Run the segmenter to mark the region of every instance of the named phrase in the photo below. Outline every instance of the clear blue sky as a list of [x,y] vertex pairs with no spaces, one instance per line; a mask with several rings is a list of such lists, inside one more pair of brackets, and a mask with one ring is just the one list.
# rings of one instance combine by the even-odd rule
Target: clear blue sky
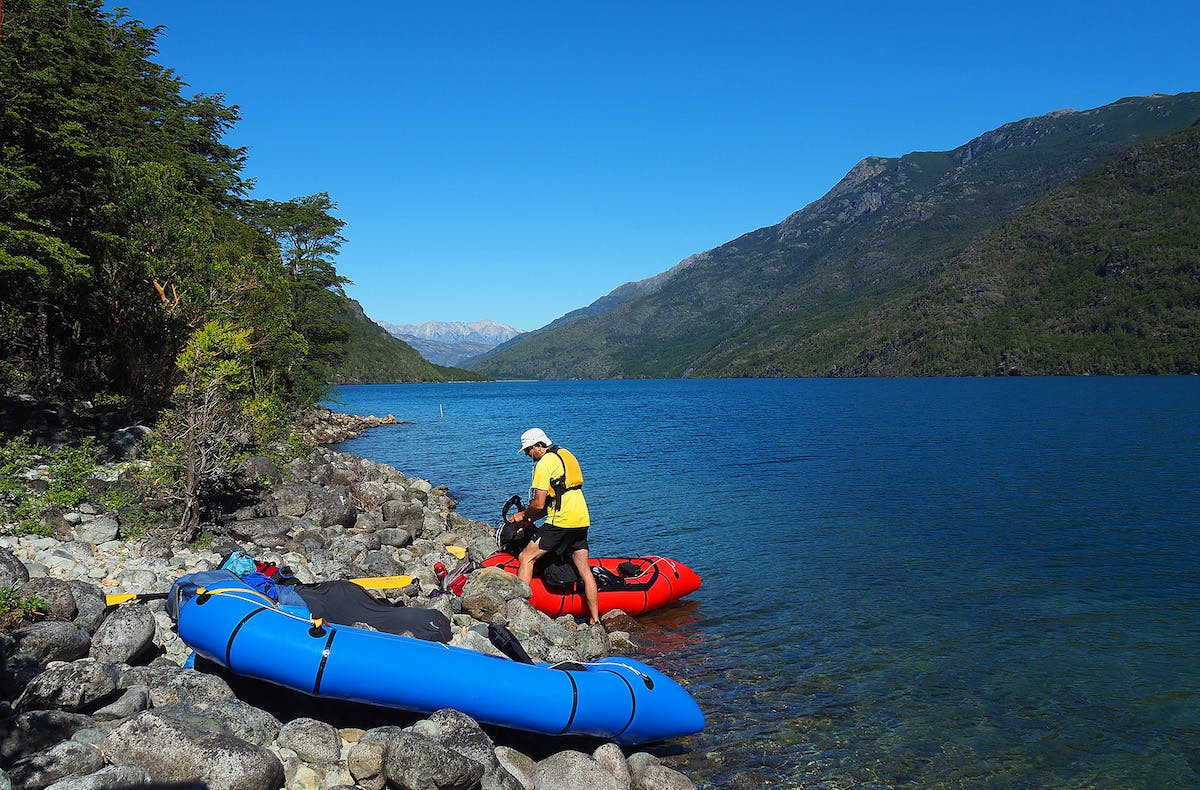
[[347,224],[338,270],[355,282],[346,289],[374,319],[400,323],[489,319],[531,330],[626,283],[660,273],[686,257],[780,220],[824,194],[858,161],[869,155],[899,156],[914,150],[947,150],[1003,123],[1064,108],[1087,109],[1133,95],[1200,90],[1200,2],[817,3],[797,2],[452,2],[261,0],[129,0],[118,3],[148,25],[164,25],[159,61],[177,71],[195,93],[222,93],[244,116],[228,141],[250,148],[246,174],[257,180],[256,196],[281,200],[326,191]]

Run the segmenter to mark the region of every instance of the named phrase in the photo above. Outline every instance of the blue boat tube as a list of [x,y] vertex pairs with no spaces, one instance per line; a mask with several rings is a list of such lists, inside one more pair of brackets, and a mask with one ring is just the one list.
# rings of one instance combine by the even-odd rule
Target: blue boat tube
[[239,675],[266,681],[317,697],[359,702],[425,713],[442,708],[458,709],[480,722],[549,735],[585,735],[606,738],[628,747],[697,733],[704,727],[704,715],[688,692],[668,676],[633,658],[613,657],[583,664],[526,664],[444,644],[307,619],[279,608],[272,600],[243,584],[231,582],[212,589],[203,589],[181,606],[177,626],[180,637],[198,654]]

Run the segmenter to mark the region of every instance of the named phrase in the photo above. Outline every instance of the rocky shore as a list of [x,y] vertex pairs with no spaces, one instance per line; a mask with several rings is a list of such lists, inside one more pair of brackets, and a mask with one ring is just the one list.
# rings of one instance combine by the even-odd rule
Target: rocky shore
[[[45,602],[49,613],[5,624],[0,639],[0,788],[87,790],[163,782],[222,790],[326,790],[330,788],[479,788],[501,790],[653,790],[695,787],[689,779],[646,751],[628,754],[610,741],[530,736],[481,725],[460,712],[444,709],[426,717],[347,704],[328,704],[264,684],[182,666],[188,654],[159,598],[106,605],[106,593],[163,593],[182,574],[215,568],[235,548],[291,569],[300,582],[406,574],[416,581],[404,587],[379,591],[394,602],[441,611],[454,625],[451,644],[501,656],[486,636],[489,622],[506,623],[534,659],[583,661],[633,651],[629,618],[610,612],[602,626],[587,627],[568,617],[552,619],[528,605],[529,587],[502,570],[473,570],[460,596],[441,593],[432,566],[460,564],[450,547],[461,547],[476,564],[495,550],[494,526],[462,518],[444,489],[381,464],[322,447],[280,468],[266,457],[247,460],[241,477],[258,485],[256,493],[219,518],[209,545],[164,545],[126,535],[120,513],[105,513],[95,501],[45,515],[53,537],[0,533],[0,595]],[[341,441],[369,428],[399,422],[394,418],[357,418],[325,411],[305,419],[302,427],[321,445]],[[122,467],[113,464],[101,477],[116,480]]]

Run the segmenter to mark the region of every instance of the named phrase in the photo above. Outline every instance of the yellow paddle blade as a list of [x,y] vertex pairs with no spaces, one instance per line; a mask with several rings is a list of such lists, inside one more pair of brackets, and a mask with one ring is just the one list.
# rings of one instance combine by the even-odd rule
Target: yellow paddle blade
[[370,589],[385,589],[405,587],[413,582],[413,577],[406,575],[395,575],[397,576],[371,577],[353,579],[349,580],[362,587]]
[[467,551],[465,548],[459,546],[451,545],[446,547],[446,550],[460,560],[466,557]]
[[118,594],[106,594],[106,606],[116,605],[137,598],[137,594],[133,593],[122,593]]

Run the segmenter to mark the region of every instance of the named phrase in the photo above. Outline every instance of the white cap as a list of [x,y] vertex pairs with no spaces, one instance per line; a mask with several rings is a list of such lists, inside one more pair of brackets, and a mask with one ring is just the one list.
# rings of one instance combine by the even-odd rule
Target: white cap
[[552,443],[549,438],[541,428],[532,428],[525,431],[521,436],[521,447],[520,452],[524,453],[530,448],[540,443],[549,447]]

